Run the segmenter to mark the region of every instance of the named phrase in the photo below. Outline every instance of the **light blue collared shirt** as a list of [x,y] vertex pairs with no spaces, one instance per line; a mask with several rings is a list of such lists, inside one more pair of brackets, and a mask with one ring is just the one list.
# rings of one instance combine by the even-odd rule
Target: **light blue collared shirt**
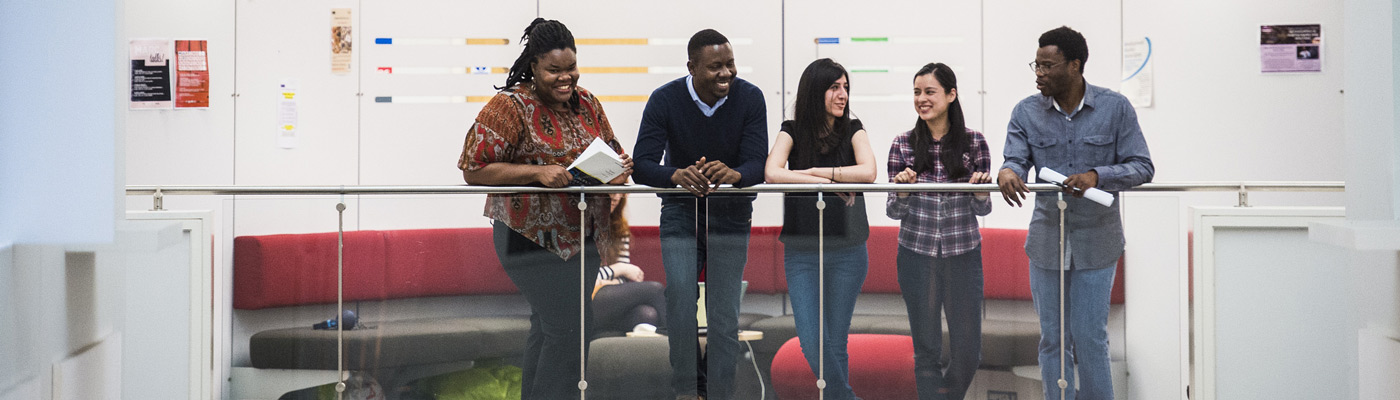
[[1078,104],[1073,112],[1065,112],[1063,108],[1057,102],[1052,99],[1051,103],[1055,110],[1065,114],[1066,120],[1071,120],[1079,111],[1083,109],[1085,102],[1082,97],[1080,103]]
[[686,86],[692,99],[697,105],[703,114],[707,117],[712,117],[715,111],[724,104],[728,97],[728,95],[719,99],[712,108],[699,98],[699,97],[693,86],[693,75],[687,75],[686,80]]
[[[1092,171],[1098,172],[1098,188],[1117,196],[1117,192],[1151,181],[1155,170],[1133,107],[1123,95],[1086,83],[1084,97],[1073,113],[1065,113],[1051,97],[1036,94],[1023,99],[1014,109],[1008,127],[1002,168],[1011,169],[1025,181],[1031,167],[1050,168],[1067,176]],[[1118,202],[1107,208],[1087,199],[1066,196],[1066,260],[1073,259],[1073,268],[1091,269],[1113,267],[1124,249],[1124,238]],[[1059,262],[1059,211],[1056,205],[1057,193],[1038,192],[1025,248],[1032,266],[1055,270]]]

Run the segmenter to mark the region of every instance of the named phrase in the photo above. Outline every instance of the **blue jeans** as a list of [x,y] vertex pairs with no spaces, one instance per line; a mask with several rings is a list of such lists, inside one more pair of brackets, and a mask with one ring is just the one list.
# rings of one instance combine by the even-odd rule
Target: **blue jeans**
[[[728,400],[733,398],[735,369],[740,347],[738,339],[738,321],[742,278],[747,258],[747,250],[751,224],[752,200],[748,198],[683,198],[666,200],[661,210],[660,229],[663,262],[666,272],[667,325],[672,371],[672,386],[677,395],[703,395],[712,400]],[[703,264],[706,268],[707,348],[703,359],[699,354],[697,323],[698,275]]]
[[869,261],[867,247],[865,243],[840,249],[825,249],[825,308],[824,312],[825,332],[820,331],[818,325],[819,312],[818,253],[814,251],[786,250],[784,255],[785,273],[794,315],[797,334],[805,357],[815,376],[822,377],[818,370],[818,334],[825,338],[824,357],[826,388],[826,400],[843,400],[855,398],[849,383],[847,340],[855,304],[867,274]]
[[[1108,343],[1107,324],[1111,290],[1116,272],[1113,264],[1106,268],[1085,269],[1078,268],[1065,271],[1065,364],[1064,377],[1068,383],[1065,399],[1112,400],[1113,396]],[[1061,375],[1059,311],[1060,281],[1059,270],[1030,266],[1030,282],[1034,301],[1040,321],[1039,361],[1047,399],[1061,399],[1057,382]],[[1076,366],[1081,380],[1076,390],[1075,374]]]
[[[983,265],[980,246],[962,254],[944,257],[927,256],[899,246],[897,256],[898,280],[908,313],[915,352],[915,368],[916,388],[919,400],[932,400],[963,399],[980,364],[982,307],[984,294]],[[949,362],[945,365],[941,363],[942,336],[942,315],[946,311],[949,337]]]

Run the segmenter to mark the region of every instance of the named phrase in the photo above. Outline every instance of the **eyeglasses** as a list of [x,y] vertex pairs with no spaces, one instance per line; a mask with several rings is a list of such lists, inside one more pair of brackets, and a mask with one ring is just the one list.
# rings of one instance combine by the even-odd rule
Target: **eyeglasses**
[[1043,64],[1033,61],[1029,63],[1029,66],[1033,72],[1039,73],[1050,70],[1060,63],[1043,63]]

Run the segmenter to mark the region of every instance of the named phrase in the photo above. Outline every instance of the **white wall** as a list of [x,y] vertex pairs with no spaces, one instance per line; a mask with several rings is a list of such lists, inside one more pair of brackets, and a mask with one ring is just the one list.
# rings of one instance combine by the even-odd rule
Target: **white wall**
[[[376,73],[379,67],[508,66],[518,54],[518,34],[535,14],[564,21],[578,38],[686,38],[699,28],[714,27],[736,41],[738,62],[753,71],[740,74],[765,90],[774,134],[808,61],[829,56],[850,67],[889,66],[895,73],[853,73],[853,108],[867,124],[881,169],[892,137],[907,128],[914,115],[903,99],[913,72],[902,70],[936,60],[956,66],[970,126],[987,134],[997,166],[1011,106],[1034,91],[1027,67],[1040,32],[1065,24],[1085,33],[1091,48],[1085,77],[1094,84],[1117,89],[1123,38],[1152,37],[1157,80],[1155,106],[1138,110],[1161,181],[1248,180],[1341,180],[1341,5],[1289,0],[1290,4],[1132,3],[1104,0],[1088,5],[1006,0],[966,1],[941,4],[912,1],[879,2],[850,8],[846,3],[760,1],[687,8],[668,3],[470,3],[424,0],[393,2],[272,3],[242,0],[233,3],[133,0],[126,13],[133,19],[191,16],[174,24],[131,24],[126,33],[134,37],[209,37],[213,106],[209,110],[132,112],[127,156],[137,161],[127,171],[130,184],[344,185],[450,185],[462,182],[454,164],[465,132],[483,103],[420,104],[376,103],[380,96],[490,96],[505,75],[417,75]],[[377,196],[349,209],[351,228],[379,229],[485,225],[479,197]],[[1257,28],[1264,23],[1321,23],[1326,36],[1324,73],[1262,76],[1258,71]],[[263,201],[234,217],[236,234],[325,231],[334,227],[334,220],[296,211],[305,200]],[[579,45],[581,67],[684,66],[684,45]],[[350,75],[331,75],[327,45],[330,7],[352,7],[357,41]],[[274,133],[277,84],[286,77],[301,80],[299,142],[295,149],[278,148]],[[680,74],[585,74],[580,84],[603,96],[642,96]],[[605,104],[614,129],[627,148],[635,139],[642,101],[613,101]],[[418,46],[373,44],[379,38],[506,38],[509,46]],[[1341,195],[1254,195],[1254,202],[1285,205],[1338,205]],[[814,44],[813,38],[855,36],[936,39],[929,44]],[[999,206],[984,224],[996,227],[1022,227],[1029,210]],[[757,225],[779,225],[780,202],[760,199]],[[1233,193],[1185,195],[1183,204],[1233,204]],[[655,223],[655,201],[636,201],[631,216],[637,224]],[[217,208],[217,200],[185,197],[168,200],[167,207]],[[870,211],[875,224],[894,225],[883,216],[883,195],[871,194]],[[128,209],[150,208],[148,198],[131,198]],[[741,7],[746,13],[705,14]],[[616,15],[627,15],[631,23],[619,24]]]
[[[112,169],[115,145],[113,119],[120,105],[113,100],[119,88],[113,71],[125,66],[115,63],[116,29],[112,18],[120,3],[96,1],[44,2],[0,0],[0,55],[0,113],[0,192],[0,247],[10,243],[110,243],[115,216],[113,189],[118,172]],[[66,15],[62,20],[31,19],[32,15]]]
[[[1138,109],[1141,122],[1150,139],[1159,180],[1179,181],[1212,180],[1341,180],[1343,176],[1342,102],[1343,52],[1346,47],[1341,3],[1292,0],[1263,3],[1189,0],[1181,2],[1124,2],[1124,38],[1152,38],[1156,84],[1154,108]],[[1259,67],[1259,26],[1266,24],[1322,24],[1323,36],[1323,73],[1261,74]]]

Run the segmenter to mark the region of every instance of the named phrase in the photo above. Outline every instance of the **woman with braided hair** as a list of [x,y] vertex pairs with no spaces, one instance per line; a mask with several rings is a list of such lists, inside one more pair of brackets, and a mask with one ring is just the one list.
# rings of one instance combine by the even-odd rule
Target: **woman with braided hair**
[[[522,399],[559,399],[577,397],[581,361],[578,346],[580,334],[591,330],[592,313],[588,295],[580,299],[580,289],[591,293],[600,263],[599,247],[612,247],[608,195],[588,195],[586,212],[578,210],[578,197],[560,193],[490,194],[483,214],[493,220],[495,250],[504,270],[531,305],[531,327],[522,364]],[[536,18],[525,30],[522,53],[511,68],[505,85],[481,110],[466,137],[458,166],[467,184],[478,185],[565,187],[572,178],[566,167],[598,137],[621,155],[625,172],[608,184],[625,184],[631,173],[632,161],[618,143],[598,99],[577,84],[579,78],[573,34],[559,21]],[[585,279],[579,278],[580,259],[585,266]],[[581,233],[581,222],[588,221],[587,237]],[[580,308],[585,310],[583,327],[579,317]]]

